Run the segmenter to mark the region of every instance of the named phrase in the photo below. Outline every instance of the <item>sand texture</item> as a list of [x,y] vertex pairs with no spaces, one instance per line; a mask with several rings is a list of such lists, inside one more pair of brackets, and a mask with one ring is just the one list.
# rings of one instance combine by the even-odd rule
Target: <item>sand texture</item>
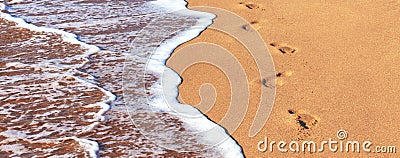
[[[381,1],[362,0],[352,1],[325,1],[321,0],[313,1],[300,0],[284,1],[270,0],[266,1],[256,0],[252,1],[222,0],[218,1],[198,0],[189,0],[189,7],[200,6],[209,6],[226,9],[243,17],[259,32],[266,43],[274,61],[277,74],[276,83],[276,97],[272,112],[267,123],[261,131],[254,137],[249,137],[250,126],[253,121],[260,97],[259,92],[262,87],[262,82],[257,80],[257,74],[254,68],[254,60],[249,53],[237,40],[223,33],[210,29],[205,31],[197,38],[179,47],[176,52],[188,45],[200,42],[210,42],[221,46],[228,50],[240,61],[248,78],[250,90],[250,101],[245,118],[239,128],[232,135],[242,147],[247,157],[295,157],[312,156],[319,157],[323,156],[348,157],[368,156],[379,157],[399,157],[398,153],[392,154],[331,152],[327,148],[325,152],[311,154],[304,153],[259,152],[256,144],[267,136],[269,140],[289,142],[293,140],[300,141],[308,140],[318,142],[331,138],[337,140],[337,131],[341,129],[346,130],[348,134],[347,140],[362,141],[370,141],[374,143],[372,147],[379,145],[400,146],[400,109],[400,70],[398,66],[400,59],[400,1],[395,0]],[[204,112],[211,119],[217,122],[223,118],[231,100],[231,91],[229,80],[221,70],[211,64],[199,63],[188,67],[181,75],[184,81],[179,88],[180,94],[179,98],[182,102],[193,105],[200,104],[199,88],[202,84],[207,83],[214,85],[217,96],[213,108]]]

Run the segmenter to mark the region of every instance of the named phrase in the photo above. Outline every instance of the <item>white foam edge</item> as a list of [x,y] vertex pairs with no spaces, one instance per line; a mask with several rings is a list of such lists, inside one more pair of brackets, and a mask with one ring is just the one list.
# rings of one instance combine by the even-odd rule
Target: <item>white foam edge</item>
[[[94,119],[89,120],[93,122],[98,121],[104,121],[105,119],[104,115],[111,107],[109,103],[115,100],[116,96],[110,92],[98,86],[93,83],[81,78],[81,77],[74,76],[72,75],[76,72],[66,72],[68,73],[60,74],[56,73],[52,74],[47,74],[48,77],[56,76],[54,77],[67,76],[73,78],[82,84],[91,87],[93,86],[97,88],[105,95],[107,99],[103,100],[100,102],[96,102],[96,103],[83,106],[85,108],[100,107],[101,109],[94,115]],[[6,67],[8,67],[12,66],[21,68],[26,67],[35,67],[33,68],[46,67],[51,66],[51,65],[31,64],[25,64],[18,62],[11,62],[13,63],[8,63],[7,62]]]
[[[97,47],[96,46],[87,44],[78,40],[76,35],[71,33],[66,32],[61,30],[51,28],[39,27],[32,24],[29,24],[25,22],[22,18],[13,17],[9,14],[0,12],[0,18],[2,18],[12,22],[15,22],[17,25],[17,27],[29,29],[29,30],[37,32],[42,32],[53,33],[61,35],[62,39],[66,42],[73,44],[79,44],[79,45],[88,50],[83,54],[87,55],[89,55],[91,54],[99,51],[100,49]],[[4,3],[3,6],[5,8]]]
[[[89,55],[99,51],[100,49],[97,47],[93,45],[89,45],[85,43],[78,40],[76,35],[71,33],[70,33],[60,30],[50,28],[38,27],[32,24],[27,23],[21,18],[12,17],[11,15],[1,12],[0,13],[0,18],[2,18],[12,22],[15,22],[17,27],[29,29],[29,30],[37,32],[44,32],[53,33],[61,35],[62,39],[66,42],[73,44],[78,44],[87,49],[87,51],[82,55],[86,56],[90,56]],[[65,139],[73,139],[78,142],[82,146],[83,146],[85,150],[89,152],[91,158],[92,157],[97,157],[97,152],[99,151],[99,147],[97,142],[86,139],[79,138],[75,137],[70,137],[68,138],[62,138]],[[115,100],[116,96],[100,87],[95,85],[97,87],[108,97],[106,100],[98,103],[102,108],[98,113],[101,117],[100,116],[100,120],[104,120],[104,116],[102,115],[111,107],[107,103],[111,101]],[[88,84],[92,84],[88,82],[73,76],[74,78],[78,79],[84,83]],[[0,7],[6,8],[6,7],[3,3]]]
[[[85,57],[87,57],[96,52],[101,51],[99,50],[101,49],[96,46],[87,44],[78,40],[77,36],[74,34],[70,33],[60,30],[51,28],[39,27],[32,24],[27,23],[21,18],[14,17],[9,14],[1,12],[0,13],[0,18],[2,18],[12,22],[15,22],[17,27],[28,29],[35,32],[42,32],[53,33],[61,35],[62,40],[69,43],[73,44],[77,44],[81,46],[83,48],[88,50],[81,55],[78,55],[86,60],[82,63],[81,64],[76,66],[77,69],[77,67],[81,67],[90,61]],[[15,1],[16,0],[7,3],[10,4],[23,2],[23,0],[19,0]],[[0,9],[6,9],[6,8],[5,4],[1,3],[0,4]],[[57,64],[58,64],[58,60],[48,60],[48,62],[53,62]],[[88,74],[93,79],[95,78],[94,77]]]
[[26,0],[12,0],[7,3],[9,4],[14,4],[24,2]]
[[95,122],[96,121],[103,121],[105,120],[105,116],[103,115],[112,107],[108,104],[111,102],[115,100],[116,98],[116,96],[109,91],[106,90],[98,86],[79,78],[80,77],[70,76],[80,81],[85,84],[88,84],[96,86],[107,98],[108,99],[101,101],[103,102],[99,102],[92,104],[90,104],[82,107],[87,108],[98,107],[102,108],[94,115],[94,119],[90,120],[91,121]]
[[0,3],[0,11],[7,9],[6,8],[5,4],[4,3]]
[[147,3],[151,4],[156,5],[162,8],[166,9],[170,11],[184,10],[188,10],[186,6],[187,4],[187,2],[183,0],[158,0],[149,2]]
[[99,150],[99,146],[97,142],[86,139],[78,138],[74,136],[72,137],[61,138],[58,140],[69,140],[71,139],[77,141],[81,147],[83,147],[84,150],[89,153],[89,157],[93,158],[97,158],[98,156],[97,154]]
[[[182,0],[178,2],[170,0],[158,0],[150,3],[163,7],[167,6],[177,13],[193,16],[196,16],[200,18],[196,24],[184,31],[178,33],[175,37],[167,40],[158,47],[150,59],[146,68],[151,71],[162,75],[161,82],[164,85],[157,85],[151,88],[157,88],[161,95],[153,102],[155,107],[164,111],[180,113],[176,115],[183,121],[187,123],[192,128],[198,131],[206,131],[213,128],[217,129],[212,131],[217,133],[203,137],[204,141],[213,142],[214,137],[227,137],[224,141],[219,143],[217,147],[224,157],[244,157],[241,147],[238,145],[224,129],[207,118],[197,109],[189,105],[182,104],[177,100],[178,92],[178,86],[181,82],[181,79],[179,75],[165,65],[167,59],[176,47],[196,37],[209,26],[212,24],[212,20],[216,17],[214,14],[190,10],[186,8],[187,3]],[[174,110],[171,110],[169,104],[174,104]],[[202,116],[200,117],[189,117],[191,116]],[[181,116],[185,114],[185,118]]]
[[[39,27],[32,24],[27,23],[21,18],[12,17],[11,15],[4,13],[0,13],[0,17],[13,22],[17,23],[17,27],[25,28],[36,32],[46,32],[53,33],[61,35],[63,40],[68,43],[81,45],[82,47],[87,49],[87,51],[81,56],[83,57],[84,56],[88,57],[89,55],[99,51],[100,50],[97,46],[87,44],[78,40],[76,35],[71,33],[66,32],[61,30],[51,28]],[[86,83],[91,84],[99,88],[108,98],[105,100],[101,102],[96,103],[96,105],[100,106],[102,108],[98,113],[99,116],[102,116],[106,111],[110,109],[110,105],[108,105],[108,103],[116,99],[116,96],[110,92],[98,86],[93,83],[81,79],[77,77],[73,76],[75,79],[79,80],[83,83]],[[87,60],[83,63],[78,66],[83,66],[89,60],[85,59]],[[104,117],[101,117],[101,120],[104,120]],[[25,64],[19,63],[18,64],[24,65],[25,67]],[[91,78],[92,78],[92,76],[88,74]],[[7,64],[8,66],[11,64]],[[38,65],[39,66],[42,64]]]

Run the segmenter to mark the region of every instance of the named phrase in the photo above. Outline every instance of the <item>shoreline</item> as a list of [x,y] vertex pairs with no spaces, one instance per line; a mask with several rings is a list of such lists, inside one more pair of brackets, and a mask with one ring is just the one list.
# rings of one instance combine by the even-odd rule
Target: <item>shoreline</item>
[[[344,129],[348,134],[348,140],[371,141],[376,145],[399,146],[400,142],[393,139],[399,137],[400,126],[394,123],[400,121],[398,115],[400,100],[395,97],[400,95],[396,89],[400,89],[400,78],[396,76],[399,72],[394,65],[400,58],[397,51],[400,47],[398,38],[400,34],[399,23],[394,15],[399,14],[400,6],[397,2],[380,4],[372,1],[347,3],[341,2],[310,2],[298,0],[291,2],[233,1],[210,2],[203,0],[188,0],[188,8],[196,6],[207,6],[221,8],[231,11],[243,17],[248,21],[259,31],[267,45],[274,60],[277,73],[277,93],[272,112],[263,130],[254,137],[249,137],[248,133],[259,96],[256,94],[261,85],[251,85],[250,107],[242,124],[232,135],[243,149],[246,156],[333,156],[393,156],[393,153],[377,154],[363,152],[359,153],[321,152],[314,155],[307,153],[301,153],[259,152],[256,145],[266,137],[271,140],[278,141],[323,141],[328,138],[337,139],[337,131]],[[205,82],[214,86],[217,96],[214,106],[207,111],[201,111],[216,123],[221,120],[229,106],[231,91],[229,87],[229,82],[223,72],[212,65],[203,63],[188,67],[180,76],[184,79],[179,88],[179,98],[180,102],[191,105],[197,105],[201,103],[201,93],[200,88]],[[243,63],[253,60],[244,53],[246,50],[229,37],[213,30],[207,29],[194,39],[176,48],[170,59],[184,47],[199,42],[208,42],[220,45],[227,49]],[[252,76],[252,71],[246,69],[247,75]],[[251,62],[243,67],[251,68]]]
[[[70,121],[75,121],[74,127],[69,130],[65,130],[66,135],[72,135],[72,137],[67,137],[61,134],[57,135],[53,133],[42,137],[39,141],[44,140],[49,140],[47,141],[55,140],[66,141],[68,140],[73,142],[76,141],[72,149],[75,150],[85,149],[80,153],[90,157],[95,157],[99,155],[108,156],[136,155],[137,156],[141,155],[166,156],[208,156],[212,155],[214,156],[219,155],[228,156],[233,154],[235,155],[239,155],[241,151],[237,145],[230,140],[223,143],[218,149],[214,148],[206,148],[207,144],[201,145],[203,144],[195,141],[203,141],[207,142],[208,140],[203,140],[204,137],[194,135],[200,132],[192,132],[203,129],[205,124],[218,127],[213,134],[216,134],[225,138],[229,137],[224,133],[223,129],[213,123],[202,115],[204,117],[198,118],[198,117],[192,120],[178,117],[171,112],[164,111],[163,107],[164,101],[154,105],[156,106],[160,106],[157,112],[151,111],[144,111],[146,117],[148,117],[145,122],[159,123],[160,126],[165,125],[162,129],[168,132],[152,133],[155,134],[161,134],[161,135],[153,135],[145,133],[149,135],[142,134],[139,128],[130,121],[133,121],[129,118],[131,113],[127,114],[123,112],[129,109],[133,113],[137,113],[132,117],[140,117],[135,120],[140,120],[143,114],[142,111],[137,111],[137,109],[143,109],[146,107],[140,107],[136,105],[136,102],[129,102],[133,106],[123,107],[128,106],[123,103],[127,97],[126,96],[122,97],[122,94],[126,94],[122,86],[122,82],[117,82],[124,79],[119,75],[125,72],[122,66],[124,57],[123,53],[113,50],[113,48],[104,47],[100,50],[98,46],[101,44],[93,42],[99,39],[102,34],[91,34],[94,36],[90,36],[90,30],[86,30],[89,35],[84,32],[80,32],[79,27],[84,26],[85,22],[80,21],[80,16],[76,17],[79,19],[74,19],[74,16],[70,17],[69,21],[65,23],[57,23],[58,19],[53,17],[53,19],[48,19],[44,22],[37,22],[41,20],[35,16],[39,16],[44,17],[53,15],[53,10],[47,10],[46,14],[25,15],[18,12],[25,12],[25,11],[36,7],[29,7],[28,4],[16,4],[12,7],[21,7],[13,12],[1,13],[2,17],[7,15],[5,19],[7,21],[12,13],[16,17],[18,17],[18,24],[14,29],[26,28],[26,32],[30,32],[27,34],[33,34],[33,36],[37,34],[47,34],[42,37],[47,39],[39,44],[46,45],[48,41],[59,42],[60,46],[64,44],[68,46],[68,44],[78,47],[83,46],[81,47],[87,46],[89,50],[82,52],[78,52],[83,54],[77,57],[82,57],[82,63],[76,63],[66,66],[64,62],[56,62],[59,60],[61,61],[66,58],[62,58],[58,59],[60,55],[53,53],[55,49],[48,47],[34,47],[38,45],[33,44],[31,49],[21,50],[24,51],[32,51],[31,54],[34,54],[38,52],[48,52],[53,55],[52,57],[56,58],[52,64],[53,60],[45,61],[49,64],[44,66],[55,67],[60,66],[60,73],[56,77],[62,77],[66,73],[70,73],[70,71],[78,72],[74,74],[68,74],[72,76],[66,79],[68,81],[81,81],[89,85],[93,85],[92,88],[97,90],[95,94],[89,93],[86,95],[96,95],[100,98],[92,98],[92,101],[101,100],[101,103],[85,104],[86,102],[82,103],[78,102],[76,105],[73,101],[66,101],[60,105],[71,106],[79,108],[79,112],[87,112],[90,114],[82,114],[78,116],[74,116],[72,112],[67,117],[75,117],[84,116],[86,120],[80,118],[75,120],[73,119]],[[151,68],[152,73],[159,73],[157,68],[161,67],[165,67],[162,60],[168,56],[177,43],[188,40],[197,36],[197,31],[203,31],[208,23],[211,23],[211,14],[191,11],[188,10],[181,4],[169,8],[164,6],[159,8],[159,11],[167,11],[170,9],[180,9],[184,8],[189,13],[194,13],[200,19],[190,19],[194,21],[198,20],[195,26],[188,29],[190,31],[183,32],[174,38],[172,38],[164,45],[152,45],[152,47],[161,48],[155,52],[155,59]],[[163,147],[162,142],[165,141],[181,142],[189,139],[201,149],[205,148],[208,150],[194,150],[197,152],[187,152],[183,149],[175,150],[169,148]],[[11,125],[5,129],[0,129],[2,135],[0,139],[7,143],[7,141],[12,141],[13,137],[14,137],[13,132],[18,130],[10,130],[15,127]],[[146,88],[152,87],[154,92],[159,91],[157,84],[160,78],[156,78],[153,80],[148,80],[144,81],[143,85],[147,86]],[[176,29],[183,28],[190,25],[190,21],[181,21],[186,25],[182,26],[177,16],[177,22],[172,24],[167,20],[163,20],[167,24],[171,24],[171,27]],[[67,82],[59,82],[59,84],[51,84],[53,89],[56,90],[73,87],[73,83]],[[5,53],[4,56],[8,57],[7,55],[21,51],[14,50],[12,46],[13,42],[8,43],[5,39],[5,51],[9,51],[9,54]],[[191,114],[200,115],[198,111],[189,106],[183,105],[179,105],[185,109],[178,109]],[[46,123],[38,125],[34,128],[43,131],[57,131],[56,127],[62,126],[63,121],[59,121],[60,125],[53,128],[41,128],[37,127],[42,125],[47,127]],[[32,63],[30,66],[25,65],[23,66],[31,67],[34,72],[43,75],[39,72],[47,71],[47,69],[43,69]],[[50,108],[39,112],[44,112],[43,117],[47,114],[58,116],[59,111]],[[137,91],[138,94],[143,95],[144,98],[149,97],[155,97],[149,95],[154,94],[158,95],[158,93],[145,93],[139,89],[145,87],[138,87],[133,89]],[[52,145],[42,144],[37,145],[38,142],[33,142],[27,145],[36,145],[36,149],[41,148],[54,148]],[[172,75],[172,81],[168,81],[169,83],[173,83],[177,82],[177,76],[170,69],[167,78],[171,79],[171,73]],[[7,29],[11,29],[6,25],[2,25],[6,31],[11,36],[15,36],[20,37],[18,31],[14,32]],[[159,39],[158,36],[162,36],[171,32],[164,32],[161,34],[149,34],[149,39]],[[16,151],[6,153],[0,152],[0,154],[13,155],[23,155],[28,153],[17,151]],[[155,142],[147,138],[152,137],[156,139],[163,136],[169,138],[169,140],[164,140],[160,142]],[[172,96],[177,92],[173,84],[166,88],[171,90],[168,94]],[[75,97],[79,99],[78,93],[73,95],[66,95],[62,97],[58,97],[57,99],[61,98],[67,100],[71,97]],[[46,9],[41,7],[42,3],[38,2],[30,5],[36,5],[38,11],[40,14],[40,9]],[[9,70],[16,69],[16,65],[8,64],[4,64]],[[16,106],[17,105],[25,103],[17,97],[15,101]],[[34,37],[29,36],[29,37],[21,39],[17,38],[15,39],[20,41],[33,39]],[[133,69],[134,72],[139,65],[132,64],[129,70]],[[92,122],[94,123],[84,127],[79,123],[85,124],[85,121]],[[56,79],[50,78],[44,82],[55,82]],[[134,60],[139,63],[147,60],[147,57],[140,60]],[[40,58],[47,58],[46,54],[39,54]],[[61,154],[61,152],[50,152],[44,154]],[[62,49],[65,51],[73,52],[76,48],[74,49]],[[160,25],[156,25],[151,26],[155,29],[160,28]],[[78,28],[68,27],[64,27],[67,25],[78,26]],[[82,22],[82,25],[72,25],[76,22]],[[30,20],[28,25],[22,18]],[[50,33],[46,32],[52,32],[55,36],[48,37]],[[183,123],[185,121],[191,126],[184,126]],[[150,3],[158,5],[163,5],[161,4],[157,4],[158,1]],[[118,46],[122,47],[123,41],[116,41],[121,42]],[[29,133],[30,127],[26,127],[27,133]],[[103,34],[112,35],[112,33],[108,34],[108,32],[103,32]],[[94,112],[88,111],[94,109],[99,111]],[[191,149],[195,146],[186,145]],[[114,129],[119,126],[119,130],[109,130]],[[81,41],[80,36],[84,37],[85,39]],[[60,40],[54,40],[55,37],[60,38]],[[25,149],[22,144],[20,150]],[[69,70],[62,74],[64,69]],[[160,3],[168,3],[165,1],[160,1]],[[103,98],[103,96],[111,96],[108,98]],[[172,134],[177,131],[180,134]],[[56,6],[54,11],[58,12]],[[134,6],[133,9],[132,13],[135,13]],[[75,77],[74,75],[85,75]],[[130,33],[131,30],[124,30]],[[69,91],[62,91],[63,94]],[[77,5],[71,1],[72,5]],[[94,27],[92,31],[97,31]],[[150,32],[155,31],[150,28]],[[7,76],[7,72],[2,74]],[[142,78],[137,78],[137,80],[142,80]],[[16,90],[11,87],[11,91]],[[78,103],[83,104],[80,106],[77,105]],[[93,119],[89,116],[93,114]],[[169,131],[172,136],[168,136]],[[71,155],[76,154],[71,151]],[[29,95],[31,90],[26,93]],[[38,62],[44,60],[38,59]],[[17,66],[17,68],[22,68],[21,66]],[[181,132],[183,131],[192,131],[190,132]],[[111,32],[108,27],[107,31]],[[54,1],[52,2],[56,3],[59,1]],[[86,6],[90,8],[90,4]],[[189,18],[192,14],[188,14]],[[22,22],[23,26],[19,26]],[[61,54],[69,54],[64,52]],[[10,56],[13,61],[15,59]],[[110,80],[107,76],[111,76]],[[53,94],[49,92],[49,96]],[[158,103],[158,99],[154,101]],[[29,140],[32,138],[27,138],[25,139]],[[61,7],[61,10],[66,10]],[[140,66],[138,71],[141,71]],[[141,86],[142,84],[138,84],[136,85]],[[52,120],[52,117],[47,118]],[[83,109],[90,109],[88,110],[81,110]],[[44,122],[49,121],[45,119]],[[63,12],[64,14],[69,12]],[[97,14],[91,14],[95,16]],[[124,26],[128,27],[130,26],[126,25]],[[137,37],[143,37],[142,35]],[[27,46],[31,46],[28,43]],[[31,72],[25,72],[28,74]],[[6,91],[10,93],[10,90]],[[171,102],[175,104],[175,101]],[[7,105],[3,106],[7,108]],[[81,126],[84,129],[80,129]],[[77,12],[72,12],[78,14]],[[194,124],[189,124],[194,122]],[[204,126],[199,126],[200,124]],[[86,19],[90,20],[91,18]],[[149,121],[150,119],[154,120]],[[168,133],[165,135],[162,134]],[[52,24],[56,23],[56,25]]]
[[[33,64],[28,65],[23,63],[17,62],[7,63],[5,66],[22,68],[20,67],[35,67],[40,69],[45,67],[52,68],[55,70],[64,69],[71,69],[76,73],[80,73],[87,76],[87,78],[82,79],[76,76],[71,75],[72,73],[65,72],[64,74],[52,74],[58,77],[67,76],[73,80],[79,81],[80,84],[85,85],[89,88],[96,87],[101,94],[96,94],[103,97],[97,102],[81,107],[84,108],[91,109],[96,109],[98,110],[90,121],[91,124],[82,127],[92,130],[93,127],[98,126],[99,122],[104,121],[105,119],[105,113],[110,110],[111,107],[108,103],[113,101],[117,98],[114,94],[86,80],[91,80],[95,79],[91,75],[78,70],[82,68],[89,61],[88,57],[93,54],[101,50],[99,48],[93,45],[90,45],[78,40],[76,35],[62,30],[51,28],[41,27],[31,24],[26,23],[26,21],[22,18],[13,16],[7,13],[6,7],[9,7],[1,3],[0,10],[6,12],[0,12],[0,19],[4,20],[13,25],[13,27],[37,34],[53,34],[58,36],[62,41],[71,45],[79,45],[81,50],[83,51],[82,54],[76,55],[71,58],[75,59],[75,60],[81,57],[82,63],[74,65],[73,63],[72,65],[66,64],[61,66],[59,65],[53,65],[49,63],[53,62],[51,60],[44,62]],[[81,146],[85,152],[89,153],[89,157],[96,157],[99,150],[99,143],[91,140],[87,138],[78,138],[75,136],[71,137],[67,137],[55,139],[51,140],[56,142],[59,141],[73,140],[77,142]],[[56,61],[61,59],[54,59],[55,63]],[[83,134],[87,131],[82,131]],[[34,72],[36,70],[29,70]],[[105,96],[107,98],[102,98]],[[12,137],[12,134],[9,135]]]

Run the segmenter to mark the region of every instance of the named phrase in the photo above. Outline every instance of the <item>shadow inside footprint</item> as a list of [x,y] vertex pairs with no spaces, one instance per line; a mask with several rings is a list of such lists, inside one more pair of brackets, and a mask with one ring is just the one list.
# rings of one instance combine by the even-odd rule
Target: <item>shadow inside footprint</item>
[[312,130],[315,126],[316,127],[320,120],[320,118],[314,115],[312,115],[302,110],[297,110],[289,109],[288,112],[296,122],[297,126],[298,124],[297,140],[304,140],[308,137],[311,136]]
[[260,8],[259,5],[253,3],[249,3],[241,2],[239,4],[243,5],[249,9],[256,9]]
[[282,54],[289,54],[289,53],[291,54],[296,52],[297,50],[297,49],[291,46],[290,46],[287,44],[279,42],[273,42],[269,44],[269,45],[274,47],[278,49]]
[[298,111],[290,109],[287,111],[292,115],[296,115],[296,117],[295,119],[298,124],[305,129],[309,129],[313,127],[317,126],[318,122],[319,122],[319,118],[316,116],[309,114],[306,112],[302,110],[298,110]]
[[285,47],[280,47],[279,50],[281,52],[284,54],[289,53],[295,53],[296,51],[296,49],[290,47],[284,46]]
[[259,8],[259,6],[255,4],[246,4],[245,6],[250,9],[255,9]]
[[309,128],[305,122],[301,120],[299,120],[299,122],[300,126],[306,129],[310,129]]

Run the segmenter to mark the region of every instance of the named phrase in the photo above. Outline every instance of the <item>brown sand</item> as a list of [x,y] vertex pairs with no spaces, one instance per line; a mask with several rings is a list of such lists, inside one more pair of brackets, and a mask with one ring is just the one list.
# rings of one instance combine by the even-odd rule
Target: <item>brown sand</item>
[[[398,152],[394,154],[361,153],[331,152],[326,147],[323,153],[283,153],[276,151],[276,144],[273,152],[268,151],[263,153],[257,150],[257,143],[267,136],[270,141],[277,141],[308,140],[318,142],[331,138],[338,140],[335,133],[342,128],[348,132],[347,141],[373,141],[372,150],[377,145],[395,146],[400,147],[400,109],[400,70],[396,66],[400,60],[400,0],[380,1],[365,0],[351,1],[312,1],[300,0],[284,1],[270,0],[266,1],[256,0],[252,1],[222,0],[217,1],[199,0],[189,0],[189,7],[198,6],[209,6],[221,8],[234,12],[253,24],[257,28],[267,45],[274,60],[276,71],[281,73],[277,79],[277,93],[273,110],[266,125],[255,137],[249,137],[248,132],[256,111],[261,84],[251,85],[251,95],[250,106],[245,119],[237,131],[232,134],[242,147],[247,157],[270,157],[325,156],[344,157],[368,156],[399,157]],[[184,81],[180,87],[180,100],[188,104],[195,105],[200,103],[199,88],[202,83],[209,83],[214,85],[218,96],[214,106],[206,115],[217,122],[223,117],[229,105],[231,95],[228,81],[222,71],[208,64],[197,64],[190,67],[181,75]],[[178,48],[176,52],[188,44],[199,42],[210,42],[223,46],[238,58],[250,79],[257,78],[253,60],[243,46],[232,38],[219,32],[211,30],[206,30],[197,38]]]

